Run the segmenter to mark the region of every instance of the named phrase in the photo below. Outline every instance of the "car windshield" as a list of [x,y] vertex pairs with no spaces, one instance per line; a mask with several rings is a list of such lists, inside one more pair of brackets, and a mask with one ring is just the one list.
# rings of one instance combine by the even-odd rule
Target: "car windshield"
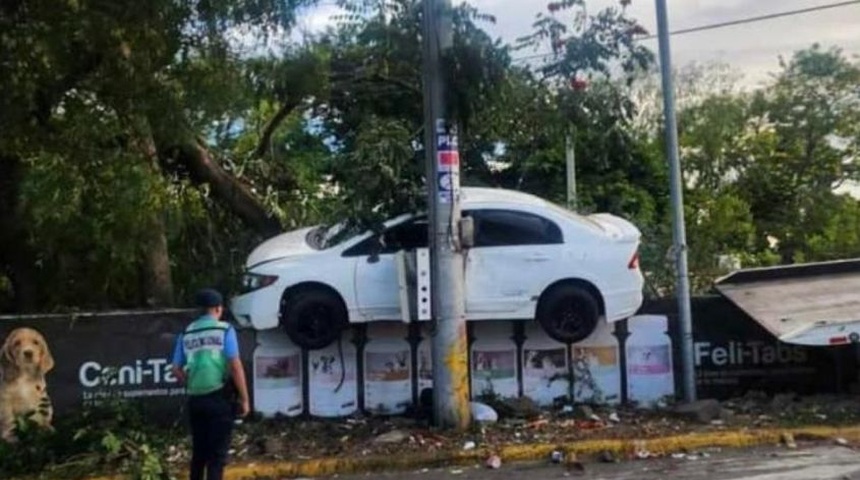
[[341,222],[329,226],[325,225],[319,226],[311,230],[307,236],[307,241],[308,245],[317,250],[323,250],[334,247],[352,238],[356,235],[360,233],[356,227],[347,229],[345,223]]

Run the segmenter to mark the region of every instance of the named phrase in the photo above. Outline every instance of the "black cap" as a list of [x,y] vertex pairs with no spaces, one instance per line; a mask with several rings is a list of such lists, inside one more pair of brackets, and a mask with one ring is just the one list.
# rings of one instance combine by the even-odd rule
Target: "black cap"
[[223,297],[218,291],[210,288],[206,288],[198,291],[195,296],[195,302],[198,307],[205,308],[212,308],[224,305],[223,304]]

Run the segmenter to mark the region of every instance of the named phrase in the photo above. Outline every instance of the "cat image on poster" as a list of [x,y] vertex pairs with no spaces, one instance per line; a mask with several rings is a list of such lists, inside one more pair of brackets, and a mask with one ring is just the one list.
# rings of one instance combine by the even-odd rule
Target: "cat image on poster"
[[496,363],[495,359],[492,355],[488,355],[483,353],[479,353],[476,355],[475,366],[475,370],[482,371],[491,371],[496,369]]
[[407,353],[403,352],[394,354],[394,361],[387,361],[385,365],[388,372],[391,373],[395,373],[402,372],[407,370]]
[[564,354],[563,350],[560,351],[552,350],[547,351],[531,350],[526,351],[527,358],[526,365],[533,370],[555,370],[564,368],[565,364],[563,356]]
[[285,378],[293,376],[291,360],[288,356],[283,358],[279,358],[274,364],[266,366],[265,377],[270,378]]
[[322,355],[317,359],[312,362],[312,365],[314,372],[318,372],[327,375],[329,375],[333,373],[334,368],[333,368],[336,361],[336,357],[332,355]]

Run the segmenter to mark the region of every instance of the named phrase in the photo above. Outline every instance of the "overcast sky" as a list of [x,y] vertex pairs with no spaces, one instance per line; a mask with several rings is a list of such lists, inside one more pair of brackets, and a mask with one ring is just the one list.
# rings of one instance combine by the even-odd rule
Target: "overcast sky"
[[[723,61],[732,65],[745,75],[744,83],[754,85],[767,78],[767,73],[777,70],[779,54],[786,56],[817,41],[825,46],[840,46],[849,54],[860,54],[860,3],[833,9],[672,37],[673,66],[679,67],[692,61]],[[670,29],[675,30],[749,17],[834,3],[839,0],[668,0]],[[493,35],[512,43],[518,36],[529,33],[536,14],[539,10],[545,11],[548,0],[469,0],[480,9],[496,17],[498,23],[484,27]],[[324,0],[323,4],[305,13],[300,21],[300,27],[316,30],[327,24],[338,9]],[[656,33],[654,0],[632,0],[630,11],[650,32]],[[588,8],[594,11],[617,2],[617,0],[586,0]],[[656,39],[645,43],[657,51]]]

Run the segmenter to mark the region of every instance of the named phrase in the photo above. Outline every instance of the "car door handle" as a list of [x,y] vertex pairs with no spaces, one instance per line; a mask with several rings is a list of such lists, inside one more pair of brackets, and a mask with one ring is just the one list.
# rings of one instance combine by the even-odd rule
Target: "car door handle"
[[533,262],[544,262],[549,260],[549,258],[547,255],[539,254],[533,254],[526,257],[526,261]]

